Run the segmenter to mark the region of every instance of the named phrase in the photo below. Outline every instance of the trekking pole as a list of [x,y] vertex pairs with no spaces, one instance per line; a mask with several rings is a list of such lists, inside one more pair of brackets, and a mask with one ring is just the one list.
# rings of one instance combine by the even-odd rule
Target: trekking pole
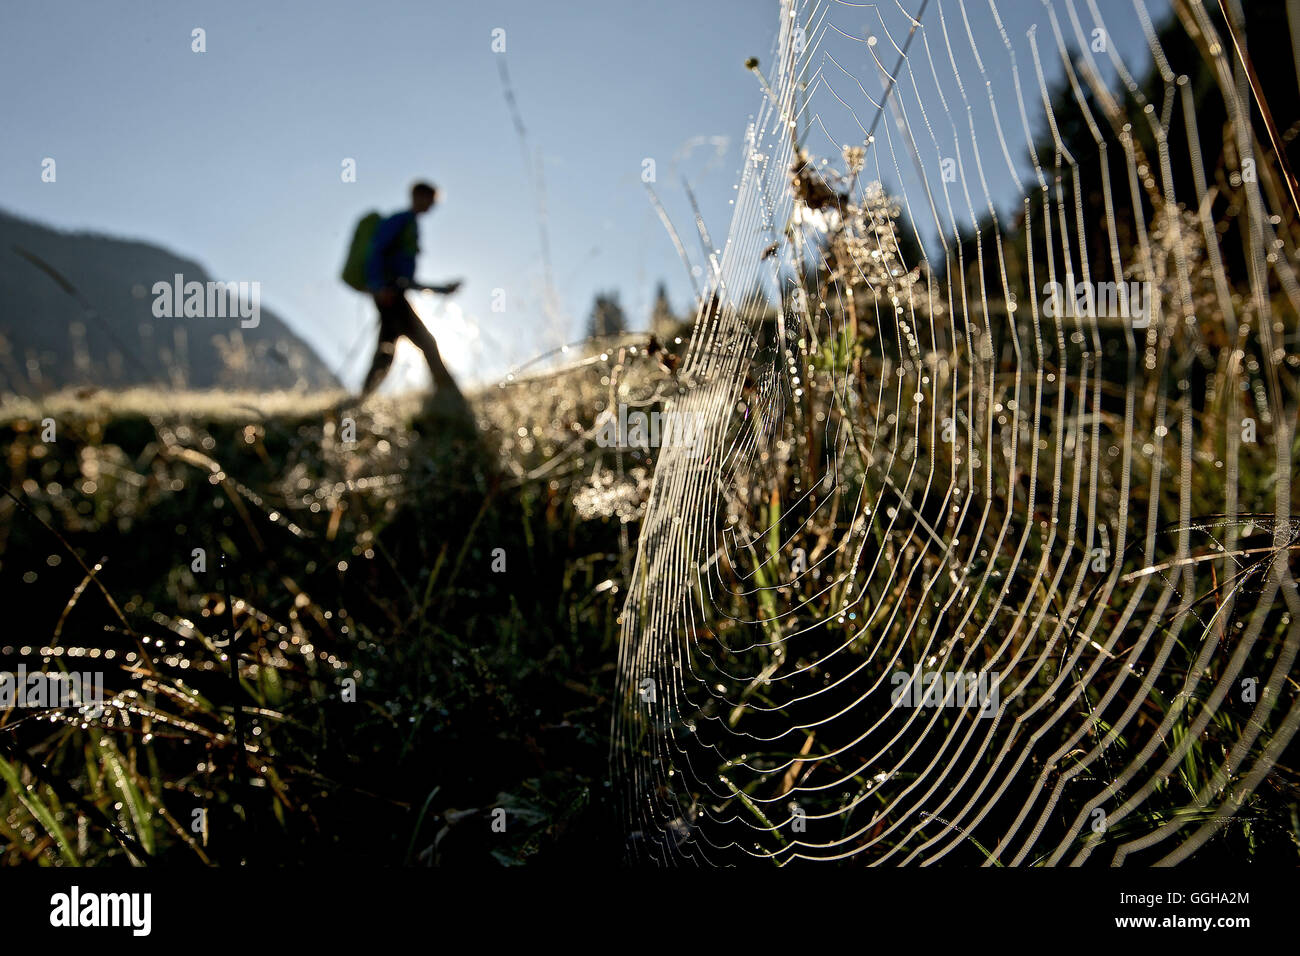
[[344,358],[335,373],[335,378],[342,382],[342,376],[343,372],[351,362],[355,355],[358,349],[368,336],[373,334],[374,329],[377,318],[372,317],[371,321],[364,326],[361,333],[351,347],[346,353]]

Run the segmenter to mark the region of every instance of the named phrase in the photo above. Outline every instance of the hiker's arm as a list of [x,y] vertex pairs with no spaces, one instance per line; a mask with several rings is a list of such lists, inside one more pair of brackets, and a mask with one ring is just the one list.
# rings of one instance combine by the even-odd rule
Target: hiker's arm
[[403,287],[445,295],[456,293],[464,281],[459,279],[441,285],[412,281],[405,283],[399,279],[397,283],[398,287]]

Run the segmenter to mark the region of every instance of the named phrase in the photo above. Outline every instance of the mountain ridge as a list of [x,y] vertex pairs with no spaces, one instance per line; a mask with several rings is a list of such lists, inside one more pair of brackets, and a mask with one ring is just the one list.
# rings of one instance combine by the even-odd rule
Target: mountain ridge
[[205,286],[219,281],[198,263],[149,240],[121,238],[92,230],[60,230],[0,209],[0,392],[32,396],[71,386],[124,387],[143,385],[193,389],[303,390],[339,387],[339,382],[317,353],[272,310],[260,305],[260,283],[255,325],[237,313],[223,317],[158,317],[154,308],[156,283],[172,285],[176,275]]

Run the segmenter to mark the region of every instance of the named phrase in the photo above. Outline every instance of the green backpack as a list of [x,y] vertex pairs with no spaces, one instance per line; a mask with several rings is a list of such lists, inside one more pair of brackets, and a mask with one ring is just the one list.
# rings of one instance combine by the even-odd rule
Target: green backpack
[[365,292],[369,291],[367,281],[367,261],[375,232],[383,218],[379,212],[373,211],[363,216],[356,225],[342,273],[342,280],[356,291]]

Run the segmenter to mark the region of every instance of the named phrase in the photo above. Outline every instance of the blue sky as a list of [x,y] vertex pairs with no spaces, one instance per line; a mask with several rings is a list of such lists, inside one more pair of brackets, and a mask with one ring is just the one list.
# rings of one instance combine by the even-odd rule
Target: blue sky
[[[457,375],[488,381],[509,365],[579,336],[597,289],[617,288],[634,327],[643,324],[657,280],[665,280],[679,312],[689,307],[691,282],[648,201],[640,176],[645,157],[656,159],[657,188],[697,262],[701,256],[679,175],[689,178],[717,246],[725,238],[745,127],[763,93],[742,62],[752,54],[770,68],[777,4],[766,0],[611,0],[427,2],[317,0],[311,3],[46,0],[38,4],[8,4],[0,15],[0,80],[6,88],[4,137],[0,138],[0,207],[48,224],[149,240],[202,263],[216,279],[261,281],[263,303],[278,312],[336,368],[366,327],[372,308],[337,279],[352,225],[367,209],[398,210],[413,178],[429,178],[443,189],[442,205],[423,221],[422,275],[432,281],[464,277],[453,317],[433,307],[426,313]],[[544,317],[538,205],[533,179],[503,95],[491,36],[495,27],[506,29],[506,58],[530,144],[541,156],[560,329]],[[46,156],[57,160],[57,183],[40,182],[40,162]],[[1015,11],[1039,4],[1003,4],[1011,33],[1023,32]],[[844,7],[834,11],[841,26],[871,12]],[[357,183],[340,182],[343,159],[356,159]],[[191,30],[206,30],[206,53],[191,52]],[[365,358],[358,353],[343,374],[354,385]],[[492,312],[492,291],[506,289],[506,312]]]

